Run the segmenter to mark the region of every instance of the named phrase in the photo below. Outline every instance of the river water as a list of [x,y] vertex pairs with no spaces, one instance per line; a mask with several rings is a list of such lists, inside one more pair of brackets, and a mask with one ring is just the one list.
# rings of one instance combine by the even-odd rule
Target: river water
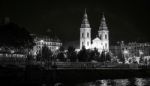
[[126,78],[124,79],[103,79],[90,82],[80,83],[75,86],[150,86],[150,78]]

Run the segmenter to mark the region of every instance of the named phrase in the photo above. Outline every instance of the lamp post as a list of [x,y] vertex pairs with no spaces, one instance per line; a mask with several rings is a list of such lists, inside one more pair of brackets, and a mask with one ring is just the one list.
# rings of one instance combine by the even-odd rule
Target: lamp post
[[42,54],[43,44],[44,40],[40,40],[41,46],[41,57],[42,59]]
[[144,53],[140,50],[139,51],[139,55],[142,60],[143,60],[143,57],[142,57]]
[[140,49],[139,52],[140,58],[143,54],[143,53]]
[[128,50],[125,50],[123,51],[125,63],[128,59],[127,57],[129,53]]

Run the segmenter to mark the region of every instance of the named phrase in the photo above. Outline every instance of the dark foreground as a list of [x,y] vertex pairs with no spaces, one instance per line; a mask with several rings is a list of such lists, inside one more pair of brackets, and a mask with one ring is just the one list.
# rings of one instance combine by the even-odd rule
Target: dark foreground
[[109,79],[124,78],[141,77],[150,77],[150,69],[145,68],[143,69],[121,69],[117,68],[117,69],[114,68],[110,69],[106,68],[98,69],[54,69],[48,70],[38,66],[26,66],[25,68],[9,65],[10,66],[2,67],[1,65],[0,70],[0,74],[1,84],[3,84],[3,86],[25,86],[29,85],[36,86],[41,86],[45,84],[47,86],[54,86],[54,84],[60,82],[58,83],[63,83],[64,86],[73,86],[74,84],[88,82],[94,81],[100,79]]

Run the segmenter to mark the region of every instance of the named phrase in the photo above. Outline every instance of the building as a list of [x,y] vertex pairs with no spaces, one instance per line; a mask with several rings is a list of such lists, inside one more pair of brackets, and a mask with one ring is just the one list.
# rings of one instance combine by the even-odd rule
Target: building
[[122,57],[122,48],[120,42],[118,42],[116,43],[114,45],[114,43],[110,45],[110,49],[109,47],[110,50],[109,51],[114,55],[112,56]]
[[140,43],[134,42],[124,43],[123,41],[121,42],[116,43],[118,44],[112,45],[110,47],[110,51],[116,56],[118,56],[121,52],[121,54],[126,53],[130,54],[128,55],[132,57],[135,56],[142,56],[140,55],[145,56],[149,56],[150,54],[150,44],[148,43]]
[[129,63],[129,60],[131,60],[131,63],[133,59],[137,60],[139,64],[139,61],[140,57],[143,57],[144,60],[146,56],[146,59],[150,59],[149,57],[150,55],[150,43],[140,43],[134,42],[124,43],[123,41],[121,42],[116,43],[118,44],[112,45],[110,47],[110,52],[113,53],[113,56],[117,56],[119,58],[124,58],[126,61],[126,63]]
[[81,26],[80,31],[80,48],[81,50],[83,46],[87,49],[92,49],[97,48],[99,52],[106,51],[108,52],[109,50],[109,32],[108,27],[107,27],[105,18],[104,13],[103,13],[99,29],[98,34],[98,36],[91,41],[91,29],[90,24],[88,20],[88,15],[87,17],[86,9],[85,12]]
[[34,51],[33,53],[35,56],[38,52],[39,54],[39,52],[45,44],[52,52],[53,52],[57,51],[62,45],[62,43],[60,39],[54,34],[53,33],[49,28],[48,31],[47,30],[46,35],[39,35],[34,37],[34,41],[36,45],[34,46],[33,51]]
[[150,44],[148,43],[139,43],[135,42],[131,42],[126,45],[122,45],[122,49],[125,50],[127,50],[129,52],[130,56],[149,56],[150,54]]

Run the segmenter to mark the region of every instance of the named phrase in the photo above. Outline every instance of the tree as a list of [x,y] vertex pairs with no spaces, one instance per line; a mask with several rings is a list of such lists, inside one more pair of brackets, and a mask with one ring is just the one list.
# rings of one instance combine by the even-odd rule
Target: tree
[[125,58],[123,54],[121,55],[123,56],[119,57],[119,59],[120,61],[124,63],[125,63]]
[[37,60],[46,61],[50,61],[52,58],[53,53],[51,51],[46,45],[44,45],[37,55]]
[[59,49],[60,52],[64,52],[64,47],[62,45]]
[[71,62],[75,62],[77,59],[77,55],[75,51],[75,48],[71,46],[68,47],[67,58],[69,58]]
[[144,63],[144,58],[142,57],[140,57],[140,61],[138,62],[143,63]]
[[87,62],[89,57],[88,49],[87,51],[83,45],[82,50],[80,50],[78,54],[78,58],[80,62]]
[[99,61],[102,62],[106,61],[106,58],[105,51],[102,51],[101,54]]
[[24,28],[19,27],[17,24],[13,23],[6,23],[8,24],[4,24],[0,26],[0,47],[3,47],[11,49],[17,49],[15,50],[20,49],[17,51],[28,49],[32,49],[32,47],[33,47],[35,43],[33,42],[33,38],[31,37],[29,32]]
[[107,52],[106,55],[106,61],[111,61],[111,56],[109,52]]
[[34,60],[34,59],[33,55],[29,54],[28,53],[27,57],[26,61],[27,60],[29,64],[33,62]]
[[93,61],[99,61],[97,60],[101,57],[99,57],[100,53],[99,54],[98,49],[94,48],[94,50],[90,52],[90,56],[89,61],[95,60]]
[[60,46],[62,47],[60,47],[58,52],[59,52],[57,56],[57,59],[60,61],[66,61],[64,49],[64,47]]

